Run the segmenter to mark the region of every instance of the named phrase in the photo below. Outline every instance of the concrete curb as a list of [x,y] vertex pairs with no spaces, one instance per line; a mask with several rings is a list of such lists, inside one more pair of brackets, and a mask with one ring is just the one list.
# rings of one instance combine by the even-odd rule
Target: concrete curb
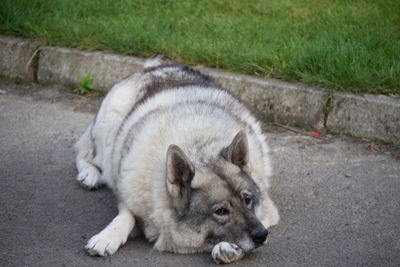
[[346,94],[333,94],[330,104],[330,111],[328,115],[326,125],[329,132],[340,134],[346,134],[361,137],[376,139],[397,144],[400,144],[400,99],[397,99],[382,95],[367,95],[361,96]]
[[12,79],[21,80],[29,82],[32,82],[36,80],[37,64],[37,58],[38,50],[39,46],[34,43],[22,38],[16,38],[6,37],[0,36],[0,74],[4,75]]
[[300,85],[296,85],[271,79],[267,80],[254,77],[247,75],[234,74],[207,68],[196,68],[210,76],[220,84],[231,91],[248,105],[257,114],[259,119],[283,123],[289,125],[310,129],[323,130],[325,117],[324,110],[325,103],[329,95],[317,89]]
[[[212,77],[224,87],[229,89],[246,103],[263,121],[271,121],[304,128],[368,138],[375,139],[400,145],[400,99],[391,97],[370,95],[360,96],[336,93],[332,94],[309,86],[283,82],[272,79],[266,80],[247,75],[234,74],[203,67],[196,67],[202,72]],[[143,59],[102,52],[89,52],[71,49],[44,46],[40,47],[33,42],[27,39],[0,36],[0,73],[11,78],[30,82],[34,81],[44,84],[61,84],[76,88],[79,84],[78,77],[90,74],[96,87],[104,91],[108,90],[118,81],[134,72],[142,70],[145,60]]]
[[93,79],[94,86],[103,91],[108,91],[116,82],[133,73],[142,70],[145,60],[137,58],[100,52],[88,52],[71,49],[51,47],[44,47],[41,51],[37,72],[38,82],[45,84],[63,84],[75,88],[79,87],[79,82],[78,77],[90,74]]

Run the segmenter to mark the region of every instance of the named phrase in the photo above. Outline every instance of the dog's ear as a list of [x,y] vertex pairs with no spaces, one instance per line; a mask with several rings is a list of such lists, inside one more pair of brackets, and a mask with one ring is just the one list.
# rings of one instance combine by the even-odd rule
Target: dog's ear
[[248,163],[249,159],[249,153],[247,136],[244,130],[240,130],[236,135],[230,145],[222,151],[222,154],[225,159],[240,167],[241,168],[245,167]]
[[167,172],[167,188],[169,193],[172,198],[174,206],[179,214],[183,213],[188,205],[190,200],[190,195],[191,189],[190,185],[195,172],[194,167],[185,154],[182,149],[175,145],[170,145],[167,152],[166,168]]

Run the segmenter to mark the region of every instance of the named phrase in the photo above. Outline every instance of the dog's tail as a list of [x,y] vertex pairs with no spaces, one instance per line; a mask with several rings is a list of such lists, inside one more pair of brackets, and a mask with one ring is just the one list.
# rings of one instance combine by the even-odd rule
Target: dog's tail
[[162,64],[163,62],[164,55],[162,54],[161,54],[149,59],[145,61],[144,66],[144,68],[147,68],[156,67]]

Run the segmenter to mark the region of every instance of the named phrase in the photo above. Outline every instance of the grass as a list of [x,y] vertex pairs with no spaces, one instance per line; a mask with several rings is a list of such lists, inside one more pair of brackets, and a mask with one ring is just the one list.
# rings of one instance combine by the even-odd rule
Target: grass
[[98,91],[95,87],[93,83],[93,78],[92,80],[91,74],[88,74],[84,77],[78,77],[79,83],[79,87],[74,90],[76,92],[83,95],[87,94],[94,91]]
[[206,0],[202,1],[190,0],[68,0],[0,0],[0,33],[27,36],[49,44],[93,50],[105,50],[132,55],[147,56],[163,53],[175,59],[191,64],[201,64],[237,72],[277,78],[290,81],[300,81],[331,89],[357,93],[369,93],[400,94],[400,1],[396,0],[257,0]]

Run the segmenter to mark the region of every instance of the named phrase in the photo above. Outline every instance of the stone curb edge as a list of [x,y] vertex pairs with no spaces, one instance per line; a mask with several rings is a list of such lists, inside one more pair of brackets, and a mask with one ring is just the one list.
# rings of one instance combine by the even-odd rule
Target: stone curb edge
[[[248,75],[234,74],[204,67],[195,67],[200,71],[210,76],[241,99],[255,112],[259,119],[307,129],[373,139],[396,144],[400,144],[400,99],[382,95],[367,95],[361,96],[342,93],[332,93],[308,86],[280,81],[273,79],[261,79]],[[0,36],[0,73],[12,79],[43,84],[61,84],[73,87],[79,87],[78,78],[90,74],[96,87],[104,91],[109,90],[116,82],[133,73],[143,69],[145,59],[102,52],[90,52],[64,48],[41,46],[28,39],[4,36]]]

